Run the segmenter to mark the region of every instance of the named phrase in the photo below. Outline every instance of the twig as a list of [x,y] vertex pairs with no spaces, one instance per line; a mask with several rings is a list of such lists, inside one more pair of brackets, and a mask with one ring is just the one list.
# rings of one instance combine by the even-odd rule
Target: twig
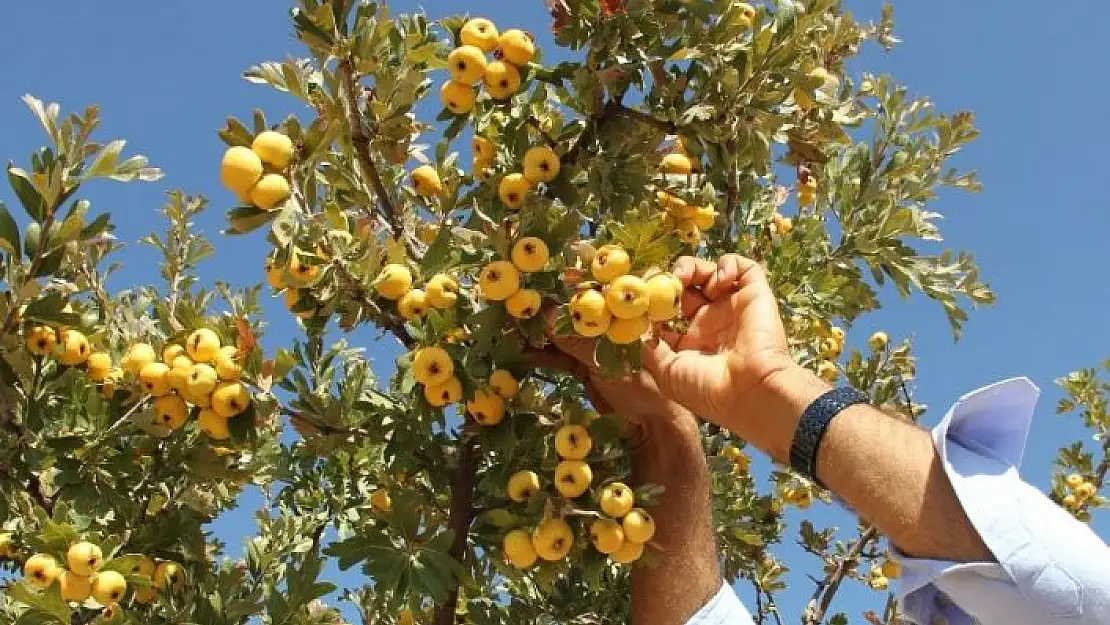
[[651,126],[656,129],[667,134],[676,134],[680,131],[677,123],[655,117],[648,113],[622,105],[618,110],[618,114],[631,120]]
[[803,616],[803,624],[808,625],[819,625],[823,622],[829,608],[845,577],[858,563],[861,553],[867,545],[878,538],[879,534],[877,528],[869,525],[861,534],[851,549],[840,562],[837,568],[815,591]]
[[[473,440],[466,440],[459,438],[459,458],[452,480],[448,525],[453,534],[453,541],[447,552],[450,557],[462,564],[468,540],[469,532],[475,513],[472,500],[475,486],[478,448]],[[459,582],[455,579],[445,600],[435,610],[431,625],[454,625]]]

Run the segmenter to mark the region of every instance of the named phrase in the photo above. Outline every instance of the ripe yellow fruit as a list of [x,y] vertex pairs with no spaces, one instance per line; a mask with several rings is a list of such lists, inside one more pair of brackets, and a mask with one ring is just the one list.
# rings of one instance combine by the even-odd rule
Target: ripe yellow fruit
[[506,309],[512,317],[520,319],[528,319],[535,316],[540,310],[542,303],[542,296],[538,291],[531,289],[520,289],[512,295],[506,300]]
[[598,552],[608,555],[616,552],[621,548],[625,541],[623,529],[619,522],[614,519],[602,519],[593,523],[590,528],[590,532],[591,542]]
[[534,272],[542,270],[546,265],[550,256],[549,248],[543,240],[537,237],[526,237],[518,240],[511,251],[511,258],[514,265],[522,272]]
[[602,317],[594,318],[588,318],[583,316],[578,313],[572,313],[572,324],[575,331],[578,335],[588,338],[595,338],[605,335],[609,330],[613,320],[612,316],[607,313]]
[[1084,482],[1075,489],[1075,496],[1081,501],[1085,501],[1093,497],[1097,492],[1096,486],[1090,482]]
[[895,560],[887,559],[883,563],[880,569],[883,576],[892,579],[897,579],[901,577],[902,571],[902,565]]
[[1073,494],[1069,494],[1064,497],[1063,502],[1065,508],[1071,509],[1075,508],[1079,505],[1079,501],[1077,497]]
[[570,308],[572,313],[580,315],[585,318],[599,318],[611,315],[605,296],[599,291],[592,289],[586,289],[578,292],[570,299]]
[[634,343],[650,330],[651,324],[648,316],[644,315],[633,319],[624,319],[614,318],[611,323],[605,336],[614,344],[623,345]]
[[391,300],[396,300],[400,298],[412,288],[413,276],[408,268],[400,264],[386,264],[377,278],[376,290],[381,297]]
[[250,406],[251,400],[249,390],[242,383],[235,381],[228,381],[217,384],[211,396],[211,408],[218,414],[226,418],[231,418],[243,412]]
[[499,61],[495,61],[486,66],[485,77],[485,85],[490,96],[497,100],[505,100],[511,98],[521,87],[522,79],[518,69],[512,65]]
[[872,334],[868,340],[868,347],[874,352],[883,351],[889,343],[889,336],[884,332],[879,331]]
[[649,301],[648,314],[649,320],[653,322],[664,322],[675,318],[680,313],[681,296],[684,289],[681,282],[672,274],[662,273],[653,276],[646,281],[647,296]]
[[870,578],[868,582],[871,588],[878,591],[884,591],[888,589],[889,585],[889,579],[881,575],[877,575]]
[[485,53],[493,52],[496,48],[498,44],[498,30],[492,21],[484,18],[472,18],[465,23],[460,32],[460,39],[462,44],[476,47],[480,49]]
[[654,535],[656,529],[654,520],[646,511],[640,508],[635,508],[624,517],[622,524],[625,534],[625,538],[630,541],[642,544],[649,542]]
[[743,456],[743,451],[733,445],[725,445],[719,453],[719,455],[731,461],[736,462]]
[[443,84],[440,94],[443,105],[452,113],[456,115],[463,115],[469,113],[473,108],[477,98],[477,91],[473,86],[454,81],[450,81]]
[[608,309],[617,319],[633,319],[645,315],[648,311],[650,304],[647,285],[641,278],[631,275],[623,275],[613,280],[606,289],[605,294]]
[[175,360],[180,356],[187,355],[186,349],[181,345],[169,343],[165,345],[162,351],[162,362],[172,367]]
[[186,347],[188,355],[194,362],[203,363],[209,362],[215,358],[221,346],[220,340],[217,334],[211,330],[206,328],[202,328],[194,331],[188,338],[186,342]]
[[165,395],[155,399],[153,405],[156,423],[171,430],[176,430],[184,426],[187,421],[188,415],[188,407],[183,399],[176,395]]
[[285,305],[289,311],[294,313],[298,318],[305,319],[312,318],[315,314],[315,307],[311,306],[303,310],[296,311],[295,309],[303,299],[311,301],[307,296],[302,299],[302,293],[297,289],[289,289],[285,291],[284,298]]
[[689,157],[681,153],[671,153],[662,158],[661,167],[664,173],[671,174],[684,175],[692,173],[694,168],[693,163]]
[[63,600],[70,602],[83,602],[91,596],[92,587],[92,583],[89,577],[79,575],[71,571],[62,571],[59,577],[59,584]]
[[631,260],[627,252],[618,245],[604,245],[597,252],[591,264],[591,271],[595,279],[603,283],[608,283],[619,277],[627,274],[631,268]]
[[756,14],[756,10],[749,4],[741,2],[734,5],[735,15],[731,25],[745,28],[749,28],[753,25]]
[[624,541],[619,549],[609,555],[613,561],[622,564],[630,564],[639,560],[643,556],[644,546],[642,543],[638,543],[628,540],[626,536]]
[[498,424],[503,420],[505,411],[504,400],[495,394],[479,388],[475,393],[474,398],[467,402],[466,407],[467,413],[479,424],[485,426],[493,426]]
[[87,541],[82,541],[71,545],[66,554],[66,559],[69,570],[78,575],[88,577],[99,571],[103,563],[103,555],[100,547]]
[[242,368],[238,360],[238,349],[234,346],[229,345],[221,347],[214,361],[215,369],[220,380],[236,380],[240,378],[242,374]]
[[280,291],[286,287],[284,273],[284,269],[276,264],[272,258],[268,258],[265,262],[264,269],[266,280],[270,287],[276,291]]
[[413,187],[417,194],[423,197],[431,197],[440,195],[443,190],[442,182],[436,169],[430,165],[422,165],[413,170],[410,175]]
[[169,588],[172,590],[181,590],[184,586],[184,572],[180,565],[174,562],[165,561],[158,564],[155,570],[152,580],[155,587],[161,589]]
[[95,352],[91,354],[86,362],[86,373],[89,379],[95,382],[102,382],[108,379],[112,366],[111,356],[105,352]]
[[136,375],[148,364],[155,361],[156,357],[154,349],[149,344],[143,343],[136,343],[129,348],[121,362],[121,365],[124,370]]
[[715,224],[717,213],[712,206],[702,206],[696,208],[691,219],[696,226],[702,231],[711,229]]
[[522,66],[531,62],[535,53],[535,47],[532,37],[522,30],[512,29],[501,34],[498,39],[498,47],[501,57],[516,66]]
[[24,563],[23,573],[25,578],[29,584],[36,588],[44,589],[50,586],[55,581],[62,571],[53,557],[42,553],[33,555]]
[[197,416],[197,426],[210,438],[214,440],[227,440],[230,436],[228,419],[221,416],[212,409],[202,409]]
[[294,249],[290,259],[288,271],[290,279],[294,284],[303,286],[313,282],[319,276],[320,266],[307,262],[301,258],[302,254],[300,250]]
[[91,593],[93,598],[104,606],[109,606],[114,604],[122,599],[126,591],[127,583],[124,577],[119,573],[115,571],[105,571],[100,573],[93,579]]
[[1068,487],[1074,490],[1084,483],[1084,479],[1081,475],[1077,474],[1070,474],[1066,479],[1066,483]]
[[382,512],[390,512],[392,505],[392,501],[388,492],[383,488],[378,488],[371,493],[370,501],[372,507]]
[[434,346],[420,349],[414,354],[413,365],[413,375],[416,381],[426,386],[436,386],[444,384],[454,375],[454,364],[448,352],[442,348]]
[[402,296],[397,305],[398,311],[402,318],[409,320],[421,318],[427,314],[430,306],[426,293],[420,289],[412,289]]
[[793,228],[793,220],[778,213],[775,213],[772,218],[773,220],[773,232],[783,235],[789,234]]
[[75,366],[84,363],[92,352],[87,338],[83,333],[72,329],[67,329],[62,331],[60,339],[61,343],[61,349],[58,355],[58,362],[63,365],[68,366]]
[[221,163],[220,174],[221,182],[230,190],[242,197],[260,180],[263,174],[263,164],[261,159],[249,148],[242,146],[233,146],[226,151]]
[[458,298],[459,285],[454,279],[447,275],[443,274],[436,274],[428,283],[425,290],[428,302],[434,307],[438,309],[448,309],[454,307]]
[[567,523],[560,519],[549,519],[542,522],[533,533],[532,544],[538,556],[547,561],[558,561],[563,559],[570,553],[574,543],[574,532]]
[[593,478],[592,470],[589,464],[581,460],[564,460],[557,465],[555,471],[555,488],[564,497],[572,499],[582,495],[588,490]]
[[520,503],[528,501],[532,496],[540,490],[540,482],[539,477],[534,471],[523,470],[515,473],[510,477],[507,487],[507,494],[512,501]]
[[169,366],[161,362],[152,362],[143,367],[138,376],[138,380],[143,389],[152,396],[159,397],[169,394],[173,391],[166,378],[167,374],[170,370]]
[[284,169],[292,159],[294,147],[290,138],[284,134],[274,131],[268,130],[259,134],[252,143],[251,150],[258,155],[262,162],[276,169]]
[[469,85],[473,85],[481,81],[487,71],[487,61],[484,53],[481,48],[471,45],[462,45],[451,52],[448,57],[448,69],[451,75],[452,81]]
[[442,407],[456,403],[462,399],[463,391],[460,379],[452,375],[444,384],[424,386],[424,392],[425,398],[431,407]]
[[679,239],[684,243],[691,246],[697,246],[701,240],[701,230],[694,221],[693,219],[687,219],[679,222],[676,227],[676,233]]
[[487,163],[493,160],[496,154],[496,148],[492,141],[483,137],[475,136],[472,140],[472,150],[475,158]]
[[615,482],[605,486],[602,490],[599,499],[601,509],[606,515],[617,518],[621,518],[628,514],[634,508],[635,502],[635,494],[633,490],[623,483],[619,482]]
[[486,265],[479,274],[478,282],[483,298],[492,301],[504,301],[520,289],[520,274],[517,268],[510,261],[495,261]]
[[26,340],[27,349],[37,356],[46,356],[51,354],[57,345],[57,334],[53,328],[46,326],[36,326],[31,329]]
[[587,428],[581,425],[574,424],[562,426],[555,434],[555,449],[560,458],[567,460],[583,460],[588,456],[592,448],[592,438]]
[[518,209],[522,206],[531,187],[531,182],[520,173],[511,173],[502,178],[499,184],[498,189],[499,199],[509,208],[514,210]]
[[186,380],[186,391],[191,396],[206,396],[212,393],[215,389],[219,381],[219,376],[215,369],[210,365],[203,363],[199,363],[193,365],[190,369],[188,377]]
[[826,360],[819,362],[817,369],[817,375],[829,383],[836,381],[839,376],[839,372],[834,362]]
[[519,381],[507,370],[499,369],[492,372],[489,379],[489,384],[495,394],[505,399],[512,399],[519,393],[520,385]]
[[552,148],[545,146],[539,146],[530,149],[526,152],[523,161],[523,173],[526,178],[533,183],[545,183],[554,180],[559,174],[561,167],[559,156]]
[[264,210],[272,210],[291,196],[290,185],[283,175],[275,174],[265,174],[250,191],[249,196],[252,204]]
[[506,534],[503,540],[503,549],[506,559],[515,567],[519,569],[527,569],[534,565],[539,557],[534,546],[532,537],[524,530],[517,529]]

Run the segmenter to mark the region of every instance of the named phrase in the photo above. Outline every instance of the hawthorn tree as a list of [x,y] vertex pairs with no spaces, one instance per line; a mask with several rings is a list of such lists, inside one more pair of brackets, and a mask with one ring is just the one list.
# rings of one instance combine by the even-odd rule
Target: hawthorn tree
[[[994,297],[966,253],[922,254],[917,243],[941,240],[932,203],[941,187],[978,191],[975,174],[954,169],[947,161],[977,135],[970,113],[942,114],[889,76],[848,73],[844,65],[865,45],[894,46],[892,10],[886,6],[878,23],[857,22],[836,0],[744,4],[733,0],[553,0],[554,36],[574,60],[547,64],[531,36],[519,28],[468,17],[392,16],[385,5],[349,0],[299,0],[290,17],[305,57],[253,66],[244,76],[304,101],[305,113],[272,124],[257,110],[248,124],[228,118],[220,179],[230,188],[227,236],[265,237],[273,251],[257,261],[268,285],[200,285],[195,269],[215,248],[191,227],[207,200],[173,191],[162,208],[167,228],[142,240],[160,251],[162,283],[111,293],[104,285],[121,250],[107,213],[93,214],[81,190],[98,180],[153,181],[162,175],[141,156],[123,157],[123,141],[97,142],[98,109],[68,116],[30,96],[24,99],[47,134],[46,147],[6,171],[22,217],[0,204],[0,432],[0,559],[9,575],[0,605],[2,623],[340,624],[336,600],[350,602],[366,623],[625,623],[630,566],[652,566],[651,509],[666,495],[654,484],[630,484],[620,414],[600,414],[572,374],[535,367],[532,353],[551,349],[549,332],[596,337],[596,363],[611,376],[638,368],[641,336],[684,327],[669,266],[678,255],[739,253],[765,263],[786,319],[794,355],[825,378],[859,387],[895,418],[916,420],[925,409],[908,392],[915,364],[909,343],[874,334],[866,351],[844,349],[854,321],[881,306],[877,286],[938,301],[958,337],[969,305],[991,304]],[[743,441],[716,427],[702,427],[713,483],[718,546],[727,579],[754,585],[757,621],[782,621],[775,602],[787,570],[775,547],[797,532],[818,580],[803,623],[847,623],[832,601],[849,580],[884,592],[899,568],[887,559],[876,529],[863,523],[852,539],[812,523],[786,527],[783,508],[830,500],[816,485],[784,469],[753,476]],[[1060,412],[1078,411],[1103,447],[1062,449],[1051,495],[1082,521],[1105,504],[1109,386],[1092,369],[1064,377]],[[248,483],[268,496],[242,560],[230,561],[203,526],[233,506]],[[262,297],[281,297],[304,331],[291,345],[263,351]],[[380,330],[378,352],[400,354],[385,376],[342,334],[365,326]],[[363,586],[341,589],[321,573],[328,561],[363,572]],[[884,604],[862,616],[873,624],[897,622],[889,594]],[[435,123],[417,117],[416,105],[429,97],[444,106]]]

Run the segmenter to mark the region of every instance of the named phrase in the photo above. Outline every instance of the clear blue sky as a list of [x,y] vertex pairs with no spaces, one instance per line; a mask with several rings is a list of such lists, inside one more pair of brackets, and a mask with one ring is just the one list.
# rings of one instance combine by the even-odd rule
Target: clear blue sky
[[[954,344],[940,308],[920,298],[898,303],[862,321],[852,335],[859,342],[877,327],[896,337],[914,336],[920,364],[915,396],[933,407],[926,419],[933,423],[959,394],[1007,376],[1028,375],[1044,389],[1023,473],[1043,487],[1056,449],[1082,432],[1074,422],[1053,417],[1054,377],[1110,357],[1110,288],[1105,276],[1110,209],[1106,193],[1105,147],[1110,139],[1101,109],[1110,99],[1110,88],[1094,65],[1110,56],[1104,25],[1110,18],[1110,4],[1085,3],[1071,11],[1019,10],[993,3],[940,0],[929,2],[896,1],[897,32],[905,41],[889,57],[872,49],[856,67],[895,73],[917,93],[930,95],[942,110],[975,110],[984,135],[960,160],[980,170],[987,190],[979,196],[946,195],[932,207],[947,216],[942,226],[948,246],[976,252],[985,277],[999,293],[999,305],[973,314],[962,342]],[[274,121],[290,112],[309,118],[295,100],[241,80],[239,72],[256,62],[303,54],[291,38],[285,3],[272,0],[165,2],[118,0],[114,2],[9,3],[0,26],[0,57],[5,64],[0,86],[0,157],[23,163],[44,137],[18,98],[28,92],[74,111],[91,102],[102,106],[105,137],[123,137],[168,173],[160,183],[126,186],[102,183],[89,190],[96,209],[113,211],[118,236],[128,243],[161,226],[156,211],[168,189],[179,188],[211,198],[212,210],[197,224],[221,249],[201,277],[242,283],[261,280],[262,236],[225,240],[217,233],[232,199],[219,185],[216,172],[222,146],[215,133],[228,114],[247,118],[252,107],[262,107]],[[469,11],[537,32],[551,59],[547,17],[540,0],[436,0],[425,3],[434,18]],[[156,280],[153,250],[135,245],[122,255],[128,265],[113,284],[117,288]],[[251,530],[250,501],[215,527],[236,554],[240,537]],[[798,574],[781,607],[793,623],[813,586]],[[275,302],[269,346],[287,342],[296,326]],[[876,603],[861,590],[848,590],[836,606],[855,615]],[[849,1],[860,17],[878,17],[879,0]],[[830,510],[819,517],[852,528],[845,515]],[[391,2],[394,12],[412,11],[420,4],[407,0]],[[1102,514],[1095,527],[1110,537],[1110,515]],[[5,184],[0,199],[15,203]]]

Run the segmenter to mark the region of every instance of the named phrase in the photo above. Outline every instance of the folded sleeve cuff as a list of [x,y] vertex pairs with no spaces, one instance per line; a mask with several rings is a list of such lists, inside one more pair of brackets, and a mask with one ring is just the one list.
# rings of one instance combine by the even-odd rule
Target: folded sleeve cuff
[[753,622],[750,615],[741,603],[733,590],[727,583],[723,583],[721,588],[714,598],[689,621],[686,625],[752,625]]

